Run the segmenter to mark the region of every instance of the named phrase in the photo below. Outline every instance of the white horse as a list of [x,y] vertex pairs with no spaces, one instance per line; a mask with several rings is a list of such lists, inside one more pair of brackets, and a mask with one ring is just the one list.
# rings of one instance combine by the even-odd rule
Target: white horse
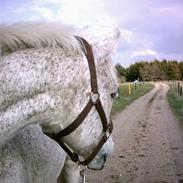
[[[57,148],[55,158],[52,150],[48,149],[51,158],[46,162],[40,159],[35,161],[34,151],[40,147],[34,148],[25,145],[25,153],[30,151],[33,158],[27,158],[26,154],[23,162],[20,150],[16,145],[16,151],[11,151],[18,137],[14,137],[19,133],[22,128],[32,124],[39,124],[44,132],[51,133],[57,133],[68,126],[79,114],[90,99],[91,88],[90,81],[90,74],[86,57],[77,39],[72,35],[72,31],[66,26],[53,24],[20,23],[11,25],[1,25],[0,28],[0,122],[0,132],[1,162],[0,182],[13,182],[13,179],[20,183],[29,182],[56,182],[57,177],[61,169],[64,165],[65,153]],[[120,36],[119,30],[114,28],[114,31],[105,39],[98,43],[92,44],[95,61],[100,98],[106,115],[107,120],[109,120],[113,100],[111,94],[117,93],[117,81],[115,71],[110,58],[113,51]],[[101,121],[95,108],[93,108],[78,128],[70,134],[63,138],[64,143],[71,149],[85,159],[87,158],[96,146],[103,135],[103,129]],[[110,136],[107,141],[101,149],[93,161],[88,164],[88,168],[98,169],[102,168],[106,160],[106,156],[112,152],[113,148],[113,142]],[[9,172],[11,166],[16,170],[23,170],[18,174],[15,172]],[[51,147],[48,138],[42,142],[48,142],[46,147]],[[51,172],[50,177],[45,175],[46,171]],[[15,154],[15,159],[11,162],[12,154]],[[21,147],[23,147],[27,140],[26,137]],[[36,171],[30,160],[35,163]],[[31,145],[32,139],[31,140],[26,142]],[[31,167],[25,168],[25,164]],[[9,152],[10,158],[6,157]],[[36,162],[41,164],[40,168]],[[52,166],[56,162],[57,166]],[[8,174],[9,179],[5,179]],[[25,137],[29,135],[27,132]],[[53,164],[49,164],[52,160]],[[2,166],[4,162],[6,166]],[[36,179],[35,173],[38,175]]]
[[20,130],[18,134],[2,147],[0,149],[0,182],[3,183],[56,183],[59,175],[63,166],[63,162],[65,161],[66,154],[60,147],[57,143],[52,140],[42,133],[41,128],[37,125],[31,125],[21,130]]

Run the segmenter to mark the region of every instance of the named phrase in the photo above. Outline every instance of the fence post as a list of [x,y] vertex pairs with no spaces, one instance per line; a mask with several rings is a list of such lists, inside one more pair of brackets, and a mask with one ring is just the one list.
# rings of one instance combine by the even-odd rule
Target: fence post
[[180,91],[180,82],[178,82],[178,94]]
[[180,88],[180,96],[182,96],[182,85]]
[[129,83],[128,87],[129,95],[131,94],[131,84]]

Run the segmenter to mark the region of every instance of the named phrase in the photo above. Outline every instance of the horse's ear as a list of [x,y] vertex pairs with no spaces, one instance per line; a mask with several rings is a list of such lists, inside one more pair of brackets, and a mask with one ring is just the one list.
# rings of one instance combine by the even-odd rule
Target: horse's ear
[[115,27],[112,31],[111,33],[107,34],[107,36],[103,39],[98,41],[93,45],[96,47],[97,51],[97,56],[101,58],[105,58],[109,56],[116,51],[118,43],[121,37],[121,33],[118,27]]

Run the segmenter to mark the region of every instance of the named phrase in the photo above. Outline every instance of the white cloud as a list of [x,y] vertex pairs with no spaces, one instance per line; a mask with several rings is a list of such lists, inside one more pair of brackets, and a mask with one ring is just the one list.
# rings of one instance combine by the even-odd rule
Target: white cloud
[[38,14],[42,17],[50,21],[54,21],[55,20],[55,16],[52,10],[48,9],[50,8],[42,7],[33,6],[29,9],[31,10]]
[[14,13],[20,15],[18,16],[22,15],[22,16],[27,14],[28,13],[32,15],[29,15],[29,19],[32,20],[46,19],[46,20],[50,21],[54,21],[56,20],[56,16],[53,10],[49,8],[44,6],[45,5],[40,2],[34,3],[33,1],[33,4],[29,4],[29,6],[27,3],[28,9],[25,5],[21,7],[17,7],[19,8],[13,10]]
[[[42,18],[53,21],[61,21],[65,23],[72,24],[79,26],[92,25],[98,24],[107,25],[111,25],[117,23],[116,18],[110,15],[106,9],[106,2],[108,1],[102,0],[80,0],[74,1],[62,0],[33,0],[30,2],[25,6],[25,4],[13,10],[15,14],[25,14],[29,12],[29,13],[33,14],[37,13]],[[51,7],[48,5],[52,5]],[[25,8],[28,7],[30,8]],[[55,7],[54,9],[52,8]]]
[[115,23],[115,21],[106,11],[104,7],[104,0],[91,0],[85,1],[87,0],[81,0],[73,1],[63,0],[62,2],[62,6],[60,7],[59,16],[60,17],[62,21],[69,23],[80,25],[95,24],[105,24],[110,25]]
[[121,29],[121,31],[122,39],[123,39],[127,42],[129,43],[133,41],[134,41],[134,33],[132,31],[125,29]]
[[148,50],[143,50],[135,51],[132,53],[132,57],[143,56],[149,55],[154,56],[158,56],[158,53],[157,52],[153,50],[147,49]]
[[[64,0],[29,0],[31,1],[22,0],[21,3],[16,1],[11,3],[11,11],[8,7],[4,17],[1,10],[0,20],[1,22],[11,20],[40,20],[61,21],[65,23],[72,24],[82,27],[88,25],[92,25],[90,28],[96,25],[103,25],[101,27],[117,25],[121,28],[122,36],[118,51],[115,57],[118,62],[128,64],[132,63],[135,59],[144,58],[176,58],[174,59],[182,58],[183,40],[183,30],[182,26],[183,20],[183,15],[182,11],[183,5],[180,0],[167,0],[169,1],[157,0],[150,1],[144,0],[133,1],[125,0],[122,1],[118,0]],[[93,28],[91,31],[95,32],[96,35],[101,35],[105,33],[104,29],[98,30]]]
[[62,4],[62,1],[60,0],[33,0],[31,1],[35,4],[43,4],[41,5],[48,3],[58,4]]
[[22,14],[26,12],[27,10],[28,9],[24,6],[17,8],[11,11],[14,12],[16,14]]

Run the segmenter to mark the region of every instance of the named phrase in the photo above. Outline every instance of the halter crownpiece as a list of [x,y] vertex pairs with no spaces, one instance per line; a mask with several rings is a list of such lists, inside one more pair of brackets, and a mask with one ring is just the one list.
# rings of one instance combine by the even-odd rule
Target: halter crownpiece
[[[95,157],[104,144],[110,136],[112,132],[113,128],[112,120],[110,120],[109,125],[100,99],[100,95],[98,91],[97,77],[96,70],[93,53],[92,48],[88,42],[84,39],[81,37],[75,36],[75,37],[80,43],[83,47],[82,48],[88,61],[88,64],[90,72],[91,92],[90,98],[86,106],[85,107],[75,120],[68,126],[57,134],[50,134],[44,133],[47,135],[51,138],[58,142],[58,143],[63,149],[70,157],[72,161],[73,161],[80,165],[88,165]],[[94,150],[89,156],[88,158],[83,161],[79,161],[79,155],[74,152],[71,151],[63,142],[61,138],[68,135],[74,131],[84,120],[90,111],[90,110],[95,106],[101,120],[103,127],[103,133],[104,133],[101,139],[98,144]]]

